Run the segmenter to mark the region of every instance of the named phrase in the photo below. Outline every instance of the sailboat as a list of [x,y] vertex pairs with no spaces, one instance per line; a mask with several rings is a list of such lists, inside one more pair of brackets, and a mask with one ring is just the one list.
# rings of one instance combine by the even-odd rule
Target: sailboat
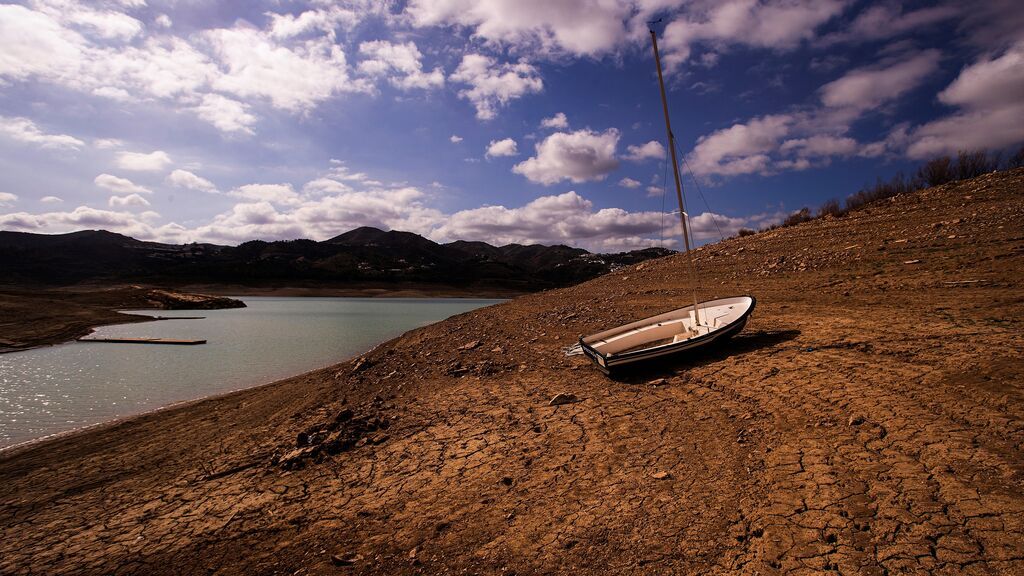
[[696,293],[697,278],[691,250],[688,217],[685,209],[674,137],[671,126],[656,34],[652,27],[650,31],[653,47],[666,126],[669,152],[671,156],[689,279],[693,298],[693,304],[580,338],[580,348],[602,371],[609,372],[622,367],[694,350],[728,339],[742,330],[754,309],[757,302],[753,296],[739,296],[699,302]]

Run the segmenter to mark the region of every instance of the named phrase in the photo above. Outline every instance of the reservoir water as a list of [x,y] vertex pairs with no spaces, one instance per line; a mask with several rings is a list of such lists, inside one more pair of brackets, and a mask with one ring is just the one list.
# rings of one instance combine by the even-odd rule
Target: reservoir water
[[199,320],[171,320],[99,327],[91,337],[207,339],[206,345],[188,346],[96,343],[74,343],[0,355],[0,448],[48,435],[146,411],[182,401],[266,383],[345,360],[405,331],[502,300],[468,299],[391,299],[242,297],[248,307],[242,309],[199,311],[127,311],[137,314],[168,317],[205,316]]

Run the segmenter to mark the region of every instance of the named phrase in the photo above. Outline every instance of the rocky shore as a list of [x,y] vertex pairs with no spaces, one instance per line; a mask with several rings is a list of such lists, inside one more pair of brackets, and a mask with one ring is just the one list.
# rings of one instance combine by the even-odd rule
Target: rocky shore
[[772,574],[1024,574],[1024,279],[1024,169],[903,195],[853,212],[706,246],[696,253],[703,298],[752,293],[759,302],[752,322],[727,347],[609,380],[581,357],[562,354],[579,335],[685,304],[684,259],[678,256],[644,262],[574,287],[529,295],[406,333],[360,358],[270,385],[193,403],[0,453],[0,573],[7,574]]

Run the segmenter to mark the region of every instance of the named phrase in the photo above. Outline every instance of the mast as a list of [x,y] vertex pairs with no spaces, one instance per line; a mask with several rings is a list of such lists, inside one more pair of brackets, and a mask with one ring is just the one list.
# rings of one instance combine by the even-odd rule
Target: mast
[[676,155],[674,136],[671,128],[665,88],[656,35],[652,27],[650,31],[658,75],[659,85],[667,132],[669,151],[671,155],[677,199],[679,204],[681,225],[684,242],[694,304],[695,324],[700,325],[698,302],[696,290],[696,277],[690,245],[687,221],[687,215],[685,211],[678,161]]

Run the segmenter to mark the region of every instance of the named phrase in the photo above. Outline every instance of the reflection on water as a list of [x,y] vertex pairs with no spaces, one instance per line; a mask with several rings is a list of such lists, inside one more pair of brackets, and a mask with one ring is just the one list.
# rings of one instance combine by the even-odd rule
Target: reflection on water
[[0,448],[42,436],[217,393],[261,384],[345,360],[401,333],[500,300],[312,298],[245,297],[246,309],[203,311],[136,311],[144,315],[179,316],[206,316],[200,320],[174,320],[101,327],[91,337],[152,337],[208,340],[206,345],[182,346],[131,344],[76,343],[0,355]]

